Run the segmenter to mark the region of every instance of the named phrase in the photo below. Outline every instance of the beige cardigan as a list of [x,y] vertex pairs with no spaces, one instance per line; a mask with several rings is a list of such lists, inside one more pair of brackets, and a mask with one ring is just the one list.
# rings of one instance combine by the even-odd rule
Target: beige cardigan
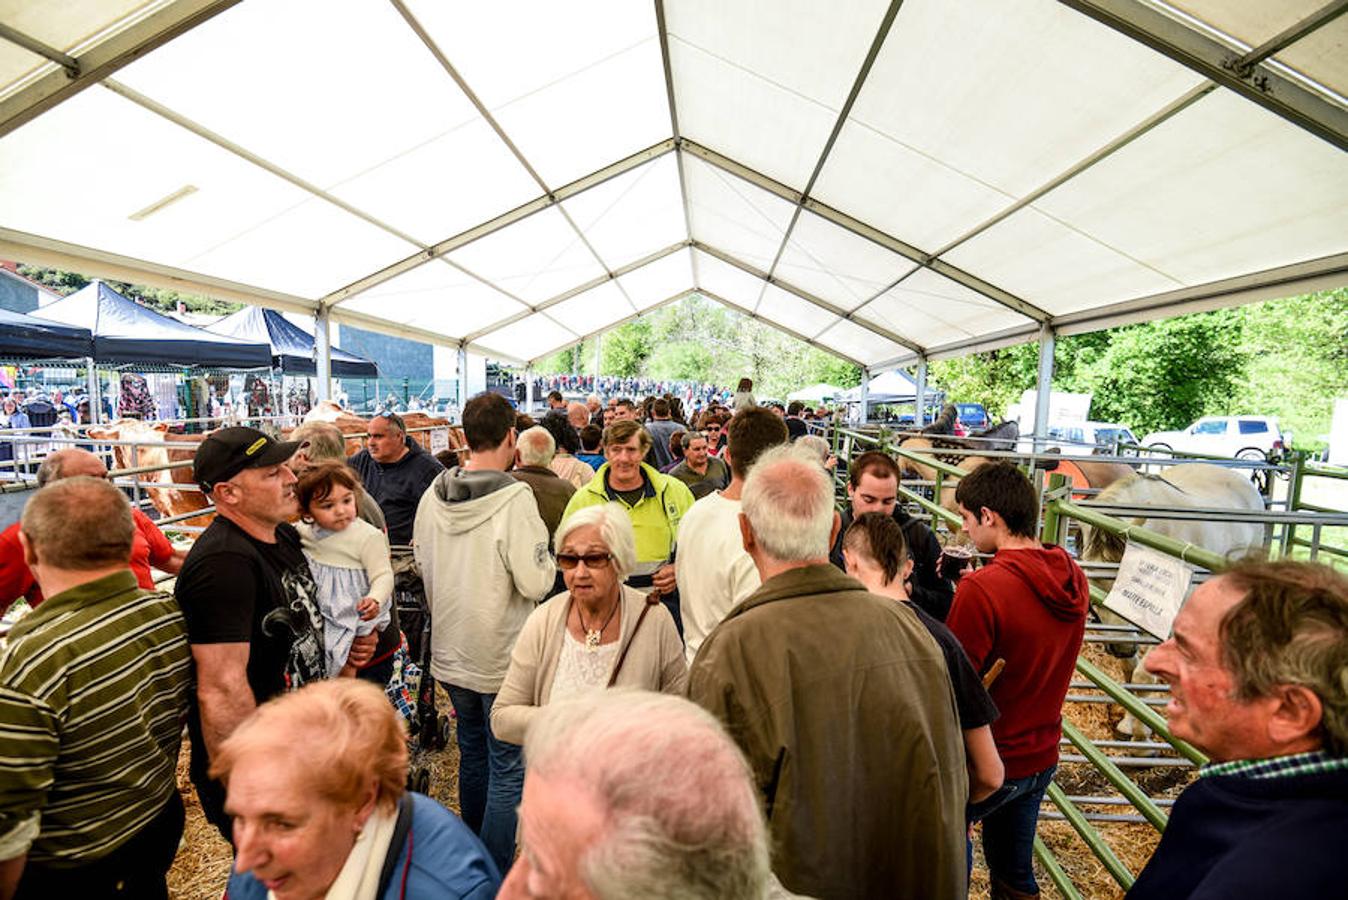
[[[491,728],[498,740],[522,745],[530,721],[539,708],[548,703],[565,633],[565,625],[571,603],[569,592],[562,592],[534,610],[527,619],[514,646],[508,670],[491,709]],[[663,604],[656,603],[648,612],[620,670],[615,686],[636,688],[682,695],[686,686],[687,670],[683,647],[670,614]],[[632,638],[631,632],[646,603],[644,593],[623,586],[621,628],[618,646],[626,646]]]

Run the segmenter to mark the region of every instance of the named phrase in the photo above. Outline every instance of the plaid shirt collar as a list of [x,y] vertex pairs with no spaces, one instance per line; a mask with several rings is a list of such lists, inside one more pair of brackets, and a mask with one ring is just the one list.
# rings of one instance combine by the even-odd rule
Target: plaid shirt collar
[[1333,757],[1325,749],[1261,760],[1237,760],[1206,764],[1200,767],[1199,777],[1224,776],[1234,776],[1258,779],[1266,779],[1344,771],[1348,771],[1348,757]]

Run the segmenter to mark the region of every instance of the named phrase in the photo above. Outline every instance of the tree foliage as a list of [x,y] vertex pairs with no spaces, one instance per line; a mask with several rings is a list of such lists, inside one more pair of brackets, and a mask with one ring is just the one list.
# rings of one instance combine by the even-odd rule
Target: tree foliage
[[[243,304],[220,300],[202,295],[102,279],[111,287],[119,293],[145,306],[164,312],[176,311],[180,303],[186,311],[214,315],[226,315],[242,308]],[[64,296],[76,292],[89,284],[91,279],[81,274],[62,270],[21,265],[17,266],[19,274],[50,288]]]

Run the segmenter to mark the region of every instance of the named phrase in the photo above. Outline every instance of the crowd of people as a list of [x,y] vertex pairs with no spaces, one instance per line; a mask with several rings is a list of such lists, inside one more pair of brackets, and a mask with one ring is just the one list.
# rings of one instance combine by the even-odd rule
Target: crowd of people
[[[746,385],[738,409],[717,404],[685,417],[679,396],[570,402],[557,390],[537,421],[494,392],[471,397],[461,413],[467,452],[431,457],[392,412],[371,419],[366,446],[350,458],[335,426],[309,422],[284,441],[245,426],[215,430],[198,446],[192,470],[217,515],[185,555],[108,482],[99,457],[74,448],[48,458],[18,526],[0,536],[0,587],[35,607],[12,629],[0,666],[0,897],[163,897],[185,818],[174,775],[185,722],[190,739],[189,773],[207,820],[234,846],[229,898],[634,897],[965,897],[978,832],[994,898],[1037,897],[1033,850],[1040,805],[1059,760],[1063,708],[1090,609],[1087,578],[1066,550],[1038,541],[1038,495],[1026,475],[1006,461],[981,467],[957,484],[963,529],[982,558],[944,552],[930,528],[898,503],[899,468],[885,453],[863,453],[846,466],[845,509],[835,508],[834,460],[801,407],[760,407]],[[1200,585],[1145,665],[1170,686],[1169,730],[1212,758],[1177,802],[1161,843],[1129,897],[1333,896],[1343,888],[1334,852],[1348,822],[1348,578],[1314,562],[1240,562]],[[409,788],[406,726],[387,689],[405,646],[391,592],[396,576],[419,576],[431,618],[429,675],[444,688],[456,716],[459,815]],[[149,567],[178,574],[173,594],[155,591]]]

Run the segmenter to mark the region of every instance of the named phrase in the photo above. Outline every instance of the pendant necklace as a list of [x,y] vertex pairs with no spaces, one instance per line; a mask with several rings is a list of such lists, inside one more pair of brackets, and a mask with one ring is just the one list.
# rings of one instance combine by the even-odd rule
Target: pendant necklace
[[585,647],[588,652],[596,652],[600,644],[602,633],[608,626],[613,619],[621,599],[621,594],[615,601],[604,623],[597,629],[589,629],[585,622],[582,608],[579,602],[575,604],[579,621],[585,634]]

